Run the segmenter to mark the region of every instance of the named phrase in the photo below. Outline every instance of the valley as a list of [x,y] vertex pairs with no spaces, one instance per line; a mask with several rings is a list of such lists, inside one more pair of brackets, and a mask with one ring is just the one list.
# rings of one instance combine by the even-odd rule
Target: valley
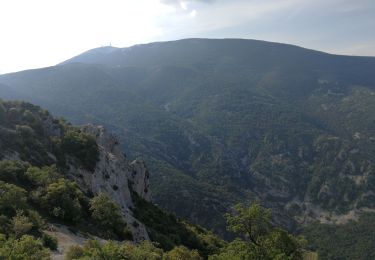
[[200,225],[227,239],[234,236],[227,231],[224,215],[237,203],[259,203],[273,212],[273,222],[296,234],[318,222],[333,226],[339,224],[344,226],[358,220],[365,213],[371,214],[375,209],[375,70],[375,58],[333,55],[289,45],[251,40],[229,39],[218,40],[202,39],[186,39],[177,41],[152,43],[125,48],[103,47],[91,50],[52,67],[0,75],[0,97],[11,100],[23,100],[37,104],[76,124],[90,123],[103,125],[117,135],[127,158],[145,161],[150,174],[150,200],[160,207],[194,224]]

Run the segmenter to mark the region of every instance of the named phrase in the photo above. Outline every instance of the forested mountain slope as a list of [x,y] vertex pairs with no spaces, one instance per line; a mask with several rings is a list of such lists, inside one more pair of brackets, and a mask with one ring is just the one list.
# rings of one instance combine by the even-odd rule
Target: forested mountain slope
[[314,220],[325,222],[344,222],[351,218],[356,218],[359,212],[375,209],[375,168],[375,58],[332,55],[288,45],[258,41],[229,39],[222,40],[189,39],[179,41],[154,43],[126,48],[105,47],[92,50],[53,67],[8,74],[0,76],[0,93],[1,97],[30,100],[77,123],[89,121],[106,125],[122,137],[130,158],[143,157],[154,174],[151,178],[152,200],[164,208],[220,233],[224,232],[224,213],[234,202],[259,200],[263,205],[274,209],[276,220],[291,228],[297,223],[308,223]]
[[[119,241],[129,241],[124,246],[128,252],[127,259],[137,259],[131,251],[143,250],[145,256],[153,254],[147,250],[155,250],[162,254],[173,249],[182,251],[188,255],[196,255],[196,259],[216,253],[224,245],[223,241],[201,228],[178,219],[173,215],[163,211],[148,201],[150,192],[148,184],[149,172],[143,161],[131,161],[126,158],[117,138],[107,132],[103,127],[90,125],[79,127],[73,126],[64,121],[52,117],[49,112],[29,103],[0,100],[0,259],[50,259],[50,253],[47,248],[54,250],[54,257],[62,257],[67,253],[58,243],[65,243],[70,234],[76,247],[89,239],[100,239],[102,243],[108,240],[116,240],[107,244],[107,249],[116,245],[120,248]],[[92,254],[101,244],[90,240],[82,250],[90,250]],[[81,253],[73,252],[77,257],[70,256],[65,259],[84,259],[79,257]],[[49,234],[62,235],[61,239],[57,239]],[[142,244],[134,246],[133,242]],[[113,257],[109,259],[125,259]],[[150,243],[156,242],[157,247]]]

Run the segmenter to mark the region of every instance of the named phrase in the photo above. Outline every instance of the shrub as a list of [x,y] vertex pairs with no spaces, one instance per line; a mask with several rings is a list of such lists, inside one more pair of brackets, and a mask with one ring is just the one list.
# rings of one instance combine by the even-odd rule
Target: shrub
[[117,235],[121,238],[129,238],[131,233],[129,229],[125,229],[126,224],[121,213],[121,211],[117,204],[111,200],[111,199],[108,195],[104,193],[100,193],[99,195],[91,199],[90,204],[91,217],[99,228],[106,233],[107,236],[111,236],[111,233]]
[[40,168],[32,166],[27,169],[26,174],[27,179],[35,186],[45,186],[51,183],[57,179],[58,177],[57,168],[54,166],[47,166]]
[[20,161],[6,160],[2,160],[4,161],[0,161],[0,180],[2,180],[6,182],[17,182],[23,176],[27,166],[28,165]]
[[82,215],[82,209],[81,202],[83,201],[84,197],[77,184],[64,179],[59,179],[58,181],[50,184],[44,192],[39,201],[42,207],[47,208],[50,214],[54,217],[73,222],[77,222],[81,219]]
[[55,237],[48,235],[50,234],[43,233],[42,238],[43,245],[48,248],[52,250],[57,250],[58,245],[58,241],[57,240]]
[[41,241],[36,239],[33,237],[28,235],[24,235],[19,239],[10,239],[6,241],[4,237],[0,237],[0,259],[25,260],[23,259],[34,260],[50,260],[50,251],[44,248]]
[[21,236],[26,234],[32,229],[33,225],[27,216],[24,215],[23,211],[18,211],[16,215],[16,216],[13,217],[11,223],[13,232],[17,238],[21,237]]
[[63,137],[61,143],[61,147],[64,152],[77,158],[78,158],[85,168],[89,170],[94,170],[99,155],[99,151],[98,146],[94,138],[91,136],[76,130],[68,130]]
[[15,214],[17,210],[22,210],[27,208],[27,205],[26,200],[27,202],[26,194],[27,194],[25,190],[15,185],[6,183],[0,181],[0,212],[1,212],[6,215],[11,216]]
[[203,260],[203,259],[199,254],[197,250],[190,250],[183,246],[178,246],[173,249],[165,254],[163,259],[166,260]]

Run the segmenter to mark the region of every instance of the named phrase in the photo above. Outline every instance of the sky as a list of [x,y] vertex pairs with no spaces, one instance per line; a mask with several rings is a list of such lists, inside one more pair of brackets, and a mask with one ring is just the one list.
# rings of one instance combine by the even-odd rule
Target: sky
[[236,38],[255,39],[293,44],[308,48],[336,54],[375,56],[375,0],[0,0],[0,74],[22,70],[54,65],[92,48],[110,45],[118,47],[127,47],[132,45],[157,41],[175,40],[185,38]]

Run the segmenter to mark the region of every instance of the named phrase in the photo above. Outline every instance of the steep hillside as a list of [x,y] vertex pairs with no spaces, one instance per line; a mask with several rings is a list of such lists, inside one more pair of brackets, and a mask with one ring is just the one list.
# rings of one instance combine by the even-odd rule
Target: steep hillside
[[[109,133],[101,126],[87,125],[76,127],[51,116],[48,111],[29,103],[0,100],[0,258],[12,255],[17,259],[48,259],[49,252],[42,249],[44,246],[56,250],[55,257],[62,256],[67,241],[75,241],[79,244],[90,238],[123,241],[155,241],[161,249],[170,250],[177,246],[183,245],[191,249],[197,249],[203,257],[215,253],[223,245],[221,240],[202,228],[186,223],[163,211],[149,201],[149,186],[148,181],[150,174],[143,162],[138,160],[130,161],[126,158],[118,139]],[[39,256],[16,258],[17,252],[12,249],[17,247],[22,252],[31,253],[33,246]],[[56,235],[63,244],[59,248],[51,234]]]
[[85,53],[54,67],[9,74],[0,76],[0,95],[4,97],[30,100],[76,122],[89,121],[106,125],[123,139],[130,158],[143,157],[153,173],[150,182],[153,201],[178,215],[224,234],[224,214],[234,202],[259,200],[263,205],[273,208],[276,215],[275,220],[290,228],[299,223],[308,223],[315,220],[331,223],[343,223],[358,216],[360,212],[374,209],[375,107],[375,58],[331,55],[288,45],[248,40],[220,40],[188,39],[174,42],[155,43],[125,48],[99,48]]

